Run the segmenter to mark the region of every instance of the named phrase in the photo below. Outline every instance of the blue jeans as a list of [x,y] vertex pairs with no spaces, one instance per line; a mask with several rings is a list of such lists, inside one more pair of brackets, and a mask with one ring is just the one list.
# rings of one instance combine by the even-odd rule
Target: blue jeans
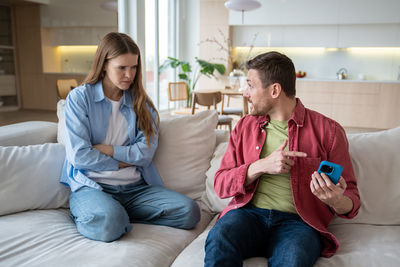
[[79,232],[88,239],[110,242],[119,238],[125,233],[129,232],[132,228],[131,222],[162,225],[185,229],[190,229],[194,227],[200,219],[200,211],[198,205],[191,199],[181,194],[159,186],[150,186],[142,180],[138,182],[126,185],[116,186],[101,184],[103,191],[88,187],[84,187],[72,193],[69,198],[71,214]]
[[208,235],[205,246],[205,267],[216,266],[220,267],[227,266],[231,267],[238,266],[242,266],[244,259],[252,257],[263,257],[268,258],[268,267],[281,266],[312,266],[319,257],[321,250],[321,245],[320,236],[318,232],[308,225],[296,214],[258,208],[251,205],[246,205],[245,207],[229,211],[220,219],[217,222]]

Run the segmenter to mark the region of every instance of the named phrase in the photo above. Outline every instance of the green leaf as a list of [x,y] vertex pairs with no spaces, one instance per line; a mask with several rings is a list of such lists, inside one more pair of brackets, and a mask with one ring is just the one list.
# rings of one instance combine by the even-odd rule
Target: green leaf
[[159,68],[159,74],[160,74],[167,69],[170,65],[170,63],[167,59]]
[[180,73],[179,75],[178,73],[178,77],[183,80],[188,80],[188,75],[184,73]]
[[192,70],[191,71],[191,67],[190,63],[186,62],[182,62],[182,66],[180,67],[182,67],[182,71],[185,72],[191,72]]
[[215,67],[218,72],[222,75],[225,74],[226,70],[225,66],[222,64],[215,64]]

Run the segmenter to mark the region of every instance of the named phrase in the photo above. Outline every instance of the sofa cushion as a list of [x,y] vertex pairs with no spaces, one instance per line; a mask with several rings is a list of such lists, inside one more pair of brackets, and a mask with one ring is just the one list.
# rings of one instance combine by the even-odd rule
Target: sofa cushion
[[65,156],[65,150],[63,145],[54,143],[48,143],[41,145],[0,147],[0,156],[2,163],[0,167],[0,215],[18,212],[33,209],[46,209],[62,207],[66,206],[69,194],[69,190],[59,182],[62,168]]
[[206,172],[210,165],[210,160],[214,150],[216,141],[215,129],[217,124],[218,116],[216,112],[211,110],[198,113],[192,116],[186,116],[170,119],[161,120],[159,139],[159,144],[154,159],[154,163],[166,187],[186,195],[194,199],[200,198],[205,188]]
[[[206,239],[211,228],[215,225],[218,216],[215,216],[214,218],[203,232],[188,246],[187,246],[175,260],[171,267],[184,267],[188,266],[193,267],[200,267],[204,266],[205,249],[204,248]],[[267,259],[260,257],[253,257],[255,258],[250,258],[243,261],[243,267],[267,267]]]
[[[316,267],[335,267],[339,266],[352,267],[377,266],[399,266],[399,261],[398,251],[400,251],[400,244],[399,240],[400,232],[400,226],[381,226],[357,224],[346,224],[344,225],[333,225],[329,226],[329,230],[338,238],[340,246],[337,254],[330,258],[320,257],[314,265]],[[204,258],[205,254],[204,247],[207,236],[216,221],[216,216],[207,227],[204,232],[195,239],[190,245],[186,247],[173,263],[171,267],[184,267],[188,266],[195,267],[200,267],[204,266]],[[248,258],[243,262],[243,266],[263,267],[267,265],[267,259],[260,257]]]
[[0,217],[0,252],[1,266],[55,266],[59,267],[82,266],[93,267],[108,266],[168,267],[178,255],[208,224],[212,218],[210,214],[202,212],[200,221],[193,230],[184,230],[163,226],[143,224],[133,224],[133,229],[117,241],[108,243],[104,242],[89,240],[78,233],[76,227],[69,214],[69,210],[63,209],[55,210],[40,210],[23,212]]
[[206,189],[202,196],[202,201],[212,212],[217,213],[221,212],[228,204],[232,198],[223,199],[219,198],[215,191],[214,186],[214,177],[216,172],[219,168],[223,157],[228,146],[228,142],[224,142],[219,144],[215,150],[211,162],[211,167],[207,170],[206,175],[207,176],[206,181]]
[[0,146],[17,146],[33,145],[40,144],[48,142],[56,142],[57,124],[53,122],[41,121],[29,121],[25,122],[17,123],[0,127]]
[[399,177],[400,171],[400,154],[398,150],[400,146],[400,127],[392,129],[373,133],[351,134],[348,135],[350,153],[357,181],[360,194],[361,206],[359,213],[354,219],[350,220],[335,218],[332,224],[339,223],[356,223],[379,224],[400,224],[400,181]]

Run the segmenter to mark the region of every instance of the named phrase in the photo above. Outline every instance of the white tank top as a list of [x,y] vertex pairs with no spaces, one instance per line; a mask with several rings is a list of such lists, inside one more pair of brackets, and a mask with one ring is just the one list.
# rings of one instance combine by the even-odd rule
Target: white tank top
[[[129,144],[128,133],[128,125],[127,121],[123,115],[120,111],[120,107],[122,103],[122,98],[118,101],[114,101],[107,98],[112,104],[112,108],[110,117],[106,136],[102,144],[109,145],[115,145],[120,146]],[[130,167],[122,168],[116,171],[89,171],[85,174],[94,181],[100,183],[112,185],[125,185],[131,183],[135,183],[141,179],[140,173],[134,165]]]

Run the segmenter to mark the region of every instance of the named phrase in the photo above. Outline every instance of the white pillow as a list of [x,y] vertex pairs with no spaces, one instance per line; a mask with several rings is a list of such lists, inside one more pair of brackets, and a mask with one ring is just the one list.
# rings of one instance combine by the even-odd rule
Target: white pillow
[[60,178],[65,156],[65,149],[63,145],[54,143],[46,143],[48,144],[25,146],[20,146],[0,147],[0,157],[1,161],[0,168],[0,215],[8,214],[33,209],[49,209],[63,207],[67,207],[68,202],[69,190],[67,187],[60,184]]
[[360,194],[361,206],[359,213],[354,219],[349,220],[337,218],[331,223],[350,223],[385,224],[400,224],[400,155],[399,151],[400,145],[400,127],[380,132],[357,134],[349,134],[348,136],[350,153]]
[[14,146],[18,145],[20,146],[41,144],[49,142],[49,143],[56,142],[57,124],[53,122],[43,121],[25,121],[27,122],[22,122],[8,125],[0,127],[0,146]]
[[66,100],[62,99],[58,101],[57,106],[58,127],[57,138],[57,142],[61,144],[65,144],[65,101]]
[[217,213],[221,212],[228,204],[232,198],[222,199],[216,194],[214,187],[214,177],[216,172],[219,168],[223,157],[228,146],[228,142],[225,142],[218,145],[214,152],[210,167],[206,173],[207,178],[206,181],[206,190],[203,194],[201,199],[212,212]]
[[197,113],[194,115],[162,120],[160,124],[159,144],[154,159],[154,163],[166,187],[186,195],[193,199],[199,199],[205,189],[206,172],[210,165],[210,161],[215,147],[216,139],[215,129],[218,121],[218,114],[213,110]]

